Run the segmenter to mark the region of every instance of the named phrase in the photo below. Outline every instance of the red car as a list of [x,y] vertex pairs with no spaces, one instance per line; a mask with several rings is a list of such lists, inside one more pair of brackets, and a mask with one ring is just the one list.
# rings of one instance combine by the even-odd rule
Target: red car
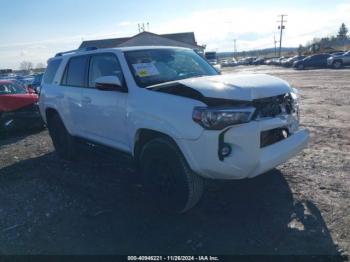
[[38,127],[42,127],[43,123],[40,115],[38,105],[37,106],[38,99],[38,95],[30,92],[15,82],[10,80],[0,80],[0,131],[7,131],[15,129],[17,130],[21,129],[25,129],[25,130]]

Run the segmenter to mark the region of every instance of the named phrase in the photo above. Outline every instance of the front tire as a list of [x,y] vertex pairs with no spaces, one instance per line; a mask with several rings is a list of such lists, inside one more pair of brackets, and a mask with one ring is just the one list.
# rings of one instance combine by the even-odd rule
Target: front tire
[[62,121],[58,114],[54,114],[49,120],[48,123],[48,127],[51,138],[56,151],[59,156],[60,157],[66,160],[73,160],[77,159],[77,144],[75,138],[69,134]]
[[143,148],[140,155],[140,164],[143,175],[145,185],[152,198],[160,208],[166,211],[176,213],[183,213],[195,206],[199,201],[203,193],[204,183],[203,179],[191,170],[182,154],[175,144],[170,139],[164,138],[156,138],[147,143]]

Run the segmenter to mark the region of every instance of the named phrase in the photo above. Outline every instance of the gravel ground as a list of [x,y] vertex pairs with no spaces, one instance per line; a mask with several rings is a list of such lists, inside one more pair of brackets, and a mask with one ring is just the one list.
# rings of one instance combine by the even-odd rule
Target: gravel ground
[[301,90],[302,105],[301,124],[311,131],[311,142],[306,150],[280,167],[255,179],[225,182],[209,182],[206,194],[197,207],[184,215],[173,216],[162,214],[151,205],[140,182],[140,176],[130,166],[91,152],[82,152],[79,162],[71,163],[57,158],[47,131],[22,135],[0,140],[0,254],[235,254],[291,254],[334,255],[339,259],[346,259],[350,251],[350,70],[312,70],[302,71],[264,66],[252,67],[248,66],[225,69],[223,73],[231,72],[250,73],[268,73],[282,78]]

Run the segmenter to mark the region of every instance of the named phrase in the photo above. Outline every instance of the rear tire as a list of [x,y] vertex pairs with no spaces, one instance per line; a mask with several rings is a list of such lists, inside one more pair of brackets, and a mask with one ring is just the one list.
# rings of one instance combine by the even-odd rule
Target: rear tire
[[343,65],[341,61],[334,61],[333,63],[333,67],[334,69],[338,69],[342,68]]
[[203,193],[204,185],[203,179],[191,170],[182,154],[175,144],[170,139],[164,138],[156,138],[147,143],[143,148],[140,155],[140,165],[143,175],[145,185],[152,199],[163,210],[174,213],[184,213],[196,205],[199,201]]
[[77,159],[77,144],[75,138],[69,134],[62,121],[58,114],[54,114],[49,120],[48,123],[48,127],[51,138],[56,151],[59,156],[60,157],[66,160],[73,160]]

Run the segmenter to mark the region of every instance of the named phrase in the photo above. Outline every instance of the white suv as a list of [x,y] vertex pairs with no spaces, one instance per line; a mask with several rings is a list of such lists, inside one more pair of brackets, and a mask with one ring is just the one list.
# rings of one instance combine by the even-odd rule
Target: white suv
[[43,78],[40,100],[40,111],[47,125],[57,153],[63,158],[70,159],[77,157],[77,142],[84,141],[118,150],[130,156],[142,172],[145,183],[154,199],[161,207],[182,213],[194,206],[199,200],[203,191],[203,178],[218,179],[233,179],[252,178],[269,170],[284,162],[302,150],[307,144],[309,137],[308,131],[299,129],[299,108],[296,90],[283,80],[267,75],[249,75],[233,74],[221,75],[203,58],[190,49],[154,46],[107,49],[92,48],[59,53],[48,61],[48,67]]

